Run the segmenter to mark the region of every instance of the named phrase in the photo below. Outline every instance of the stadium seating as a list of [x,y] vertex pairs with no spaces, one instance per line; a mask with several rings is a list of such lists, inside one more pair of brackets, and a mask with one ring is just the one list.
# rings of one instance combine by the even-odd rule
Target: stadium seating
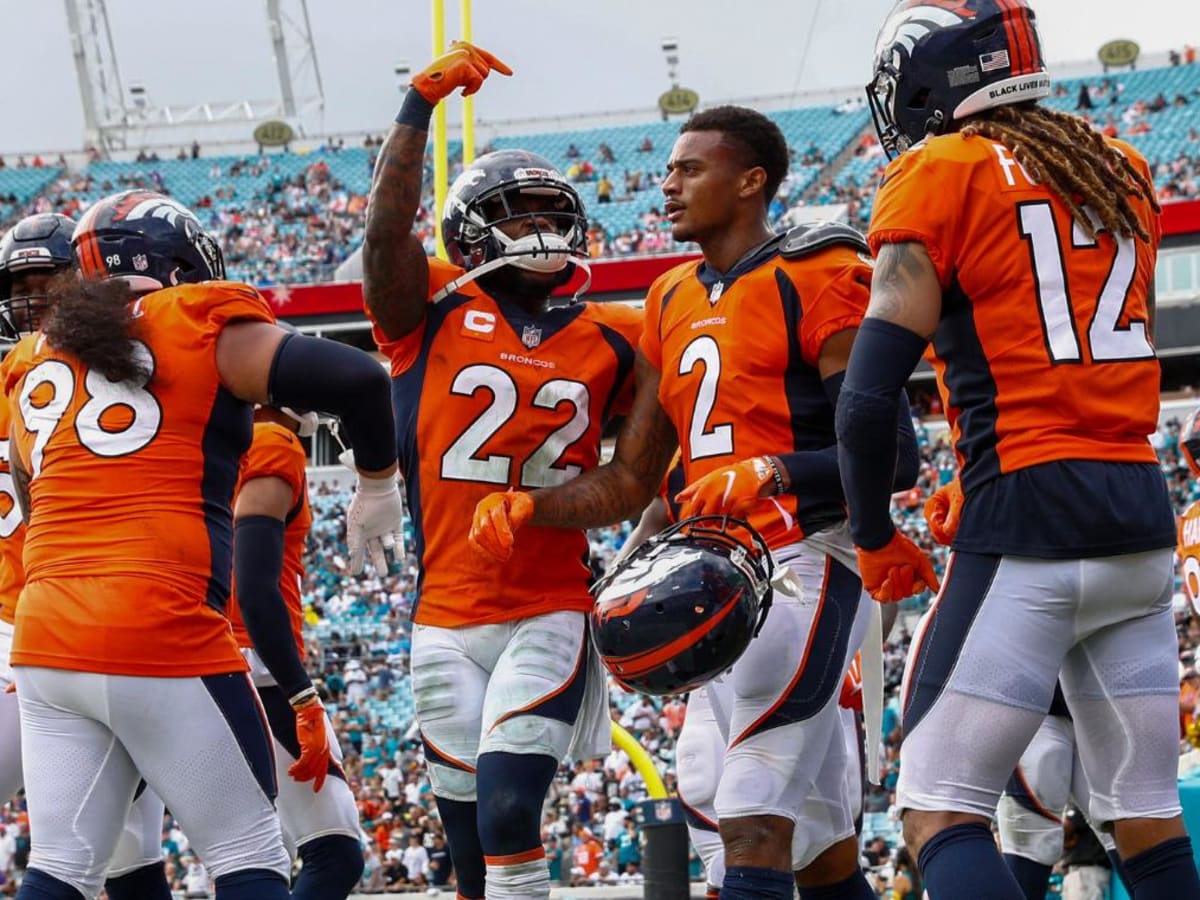
[[[323,146],[256,157],[227,156],[139,161],[93,161],[73,180],[58,168],[0,168],[0,228],[33,211],[63,210],[76,213],[104,194],[136,185],[166,191],[197,210],[226,244],[231,277],[261,284],[326,280],[336,266],[361,244],[363,211],[376,148]],[[679,122],[655,122],[572,130],[503,135],[492,138],[488,149],[521,147],[543,155],[565,171],[587,162],[592,172],[577,173],[577,185],[593,221],[592,249],[598,256],[676,250],[657,211],[663,199],[658,188]],[[1077,112],[1082,85],[1088,85],[1093,109],[1087,111],[1098,128],[1111,123],[1156,166],[1156,186],[1170,194],[1179,194],[1177,158],[1190,158],[1184,193],[1197,192],[1193,171],[1200,166],[1194,135],[1200,133],[1200,66],[1187,65],[1063,80],[1048,103],[1055,108]],[[780,202],[772,208],[776,219],[795,204],[848,203],[853,224],[867,226],[874,188],[885,161],[872,139],[867,110],[821,105],[771,112],[794,152],[794,165]],[[610,202],[600,203],[596,187],[603,176],[613,184]],[[458,171],[461,143],[450,141],[451,176]],[[857,143],[859,153],[842,166],[831,165],[843,151]],[[639,190],[626,190],[626,176],[641,173]],[[424,207],[433,206],[428,165]],[[603,162],[600,144],[611,150],[613,162]],[[1161,95],[1166,107],[1153,112],[1150,105]],[[432,231],[422,232],[432,249]]]

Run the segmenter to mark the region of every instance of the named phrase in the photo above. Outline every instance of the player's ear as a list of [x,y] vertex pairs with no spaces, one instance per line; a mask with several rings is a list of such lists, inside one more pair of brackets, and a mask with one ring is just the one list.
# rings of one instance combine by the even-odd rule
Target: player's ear
[[764,168],[757,166],[745,171],[742,177],[742,183],[738,195],[743,198],[749,198],[761,195],[768,176]]

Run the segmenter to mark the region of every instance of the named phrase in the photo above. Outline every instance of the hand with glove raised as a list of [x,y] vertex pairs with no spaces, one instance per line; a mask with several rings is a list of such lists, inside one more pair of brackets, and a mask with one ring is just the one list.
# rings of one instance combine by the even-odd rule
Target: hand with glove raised
[[492,54],[467,42],[455,41],[445,53],[438,57],[412,79],[410,86],[431,104],[436,104],[457,89],[462,88],[462,96],[468,96],[478,91],[489,74],[494,71],[507,76],[512,76],[512,69]]
[[730,515],[741,518],[761,499],[781,493],[785,486],[781,467],[771,456],[759,456],[717,469],[696,480],[677,495],[676,500],[681,504],[680,519],[701,515]]
[[515,543],[515,534],[533,515],[534,507],[533,498],[527,493],[510,490],[489,494],[478,503],[473,514],[471,528],[468,539],[470,545],[478,551],[491,556],[500,561],[506,561],[511,557]]
[[296,732],[301,753],[300,758],[289,767],[288,775],[299,782],[313,781],[313,792],[319,792],[324,784],[333,758],[326,723],[326,712],[314,688],[308,688],[290,700],[296,719]]
[[402,519],[404,507],[395,473],[383,478],[366,477],[360,473],[356,490],[346,512],[347,545],[350,553],[350,574],[358,574],[363,571],[365,559],[368,555],[378,575],[383,576],[389,573],[389,554],[394,558],[403,551]]
[[909,539],[898,531],[894,531],[890,541],[884,547],[874,550],[856,548],[859,568],[864,589],[877,601],[886,603],[895,602],[929,589],[935,591],[940,588],[930,558]]
[[939,489],[924,503],[924,515],[932,536],[940,544],[949,546],[953,541],[958,528],[965,499],[962,490],[960,481],[957,477]]

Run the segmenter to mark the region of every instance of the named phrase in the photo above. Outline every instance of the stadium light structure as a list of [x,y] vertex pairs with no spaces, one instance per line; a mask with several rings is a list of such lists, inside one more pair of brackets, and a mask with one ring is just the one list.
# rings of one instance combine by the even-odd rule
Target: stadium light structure
[[678,72],[679,58],[679,46],[678,39],[673,37],[664,37],[661,41],[661,46],[667,66],[669,83],[672,88],[677,88],[679,84]]
[[136,145],[142,147],[184,144],[222,128],[217,139],[250,141],[254,125],[284,119],[302,135],[311,130],[319,130],[324,109],[324,92],[306,0],[263,0],[278,84],[278,97],[268,99],[202,100],[189,104],[155,104],[140,84],[131,85],[128,94],[123,88],[105,0],[64,0],[70,45],[79,86],[84,118],[84,143],[104,155]]

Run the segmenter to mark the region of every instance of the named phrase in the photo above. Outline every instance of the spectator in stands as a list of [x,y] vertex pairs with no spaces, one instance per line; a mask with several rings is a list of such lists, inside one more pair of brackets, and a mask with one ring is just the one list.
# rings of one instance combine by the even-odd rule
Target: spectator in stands
[[602,141],[598,147],[598,151],[601,161],[608,163],[615,163],[616,159],[612,150],[608,143]]
[[1178,50],[1172,49],[1168,52],[1168,57],[1169,65],[1173,67],[1178,67],[1181,63],[1181,56]]
[[576,145],[572,142],[568,147],[565,154],[568,159],[577,159],[582,155]]
[[191,152],[190,150],[191,159],[198,159],[200,154],[200,146],[198,140],[194,140],[191,146]]
[[612,196],[613,186],[606,173],[605,172],[597,183],[597,203],[612,203]]
[[653,152],[654,148],[654,144],[648,134],[643,139],[638,148],[638,153],[644,153]]
[[1085,83],[1080,85],[1080,89],[1076,106],[1076,110],[1092,110],[1094,106],[1088,85]]

